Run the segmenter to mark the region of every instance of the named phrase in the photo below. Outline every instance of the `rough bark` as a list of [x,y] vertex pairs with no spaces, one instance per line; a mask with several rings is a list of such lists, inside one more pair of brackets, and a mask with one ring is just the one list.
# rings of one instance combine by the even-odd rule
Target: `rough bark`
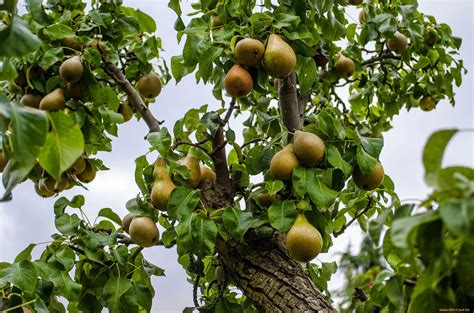
[[279,99],[280,113],[282,117],[283,123],[287,128],[291,132],[301,129],[301,124],[299,108],[297,92],[296,87],[296,78],[294,73],[288,77],[279,80]]

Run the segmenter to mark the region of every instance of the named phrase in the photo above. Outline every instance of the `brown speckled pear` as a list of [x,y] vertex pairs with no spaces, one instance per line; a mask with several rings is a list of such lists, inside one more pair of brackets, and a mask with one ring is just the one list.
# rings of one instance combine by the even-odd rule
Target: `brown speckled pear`
[[198,186],[201,179],[201,170],[200,161],[196,153],[196,149],[195,147],[191,147],[187,155],[181,162],[182,165],[186,166],[191,173],[191,178],[187,179],[187,183],[191,188],[195,188]]
[[270,207],[276,199],[276,194],[264,193],[262,193],[258,195],[257,200],[259,204],[263,207]]
[[239,64],[235,64],[228,72],[225,77],[224,82],[224,87],[227,93],[232,97],[237,97],[235,98],[243,97],[247,96],[253,89],[253,81],[251,76],[248,71]]
[[81,173],[86,169],[87,165],[87,163],[84,157],[82,156],[80,156],[71,167],[68,172],[74,175],[77,175]]
[[294,152],[293,144],[289,144],[283,149],[275,154],[272,159],[270,163],[270,174],[273,179],[280,180],[290,181],[292,179],[292,175],[294,168],[300,163]]
[[24,94],[20,100],[20,101],[23,105],[28,106],[34,108],[39,108],[40,103],[43,97],[39,95],[28,94]]
[[318,136],[312,133],[296,130],[294,136],[294,151],[299,160],[306,166],[315,166],[323,158],[325,150],[325,145],[322,139]]
[[346,79],[353,75],[355,71],[355,64],[352,59],[348,58],[341,54],[337,62],[336,63],[336,72],[338,77],[340,78],[344,78]]
[[128,122],[133,116],[134,112],[133,108],[131,107],[128,100],[124,100],[126,101],[121,102],[119,107],[118,112],[123,116],[124,122]]
[[131,223],[135,216],[134,214],[130,213],[126,214],[122,220],[122,227],[125,231],[125,232],[129,233],[129,228]]
[[436,107],[436,103],[431,96],[424,96],[420,102],[420,109],[424,111],[431,111]]
[[82,182],[85,183],[89,183],[94,180],[94,179],[96,175],[96,171],[87,161],[86,164],[87,162],[85,170],[75,176]]

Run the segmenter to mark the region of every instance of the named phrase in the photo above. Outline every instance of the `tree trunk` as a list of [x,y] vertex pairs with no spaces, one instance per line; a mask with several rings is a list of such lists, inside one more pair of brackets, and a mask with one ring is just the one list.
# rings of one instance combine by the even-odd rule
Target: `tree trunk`
[[227,276],[232,281],[237,285],[249,299],[253,301],[262,312],[336,312],[336,311],[304,272],[301,266],[291,258],[282,243],[281,236],[277,235],[272,238],[255,238],[247,240],[247,244],[240,244],[233,240],[223,241],[218,242],[219,254]]

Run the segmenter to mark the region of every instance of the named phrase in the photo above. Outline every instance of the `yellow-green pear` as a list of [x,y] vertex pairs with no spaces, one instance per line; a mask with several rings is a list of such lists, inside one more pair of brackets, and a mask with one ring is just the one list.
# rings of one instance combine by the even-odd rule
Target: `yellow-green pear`
[[360,9],[358,20],[359,18],[359,23],[362,24],[364,24],[366,19],[366,13],[364,9],[362,9],[361,11]]
[[63,110],[65,107],[65,100],[63,91],[61,88],[57,88],[44,97],[40,102],[39,108],[42,110],[50,111],[59,110]]
[[260,193],[257,198],[257,202],[263,207],[270,207],[276,199],[276,194],[264,193]]
[[43,99],[43,97],[39,95],[28,94],[24,94],[20,100],[20,101],[23,105],[28,106],[34,108],[39,108],[41,100]]
[[312,225],[308,221],[303,213],[300,213],[297,217],[293,225],[287,234],[285,242],[289,253],[296,261],[303,262],[308,262],[315,258],[322,250],[323,242],[320,232]]
[[216,173],[212,169],[207,166],[202,166],[201,164],[201,181],[207,181],[216,182]]
[[67,83],[67,93],[69,97],[74,99],[77,100],[81,100],[83,99],[83,95],[81,87],[79,83]]
[[3,151],[1,151],[0,154],[0,172],[3,172],[8,162],[8,160],[7,160],[5,155]]
[[158,242],[159,238],[159,231],[154,221],[148,217],[141,216],[137,217],[134,217],[131,222],[129,226],[129,233],[131,238],[134,243],[140,246],[145,247],[149,247],[154,245]]
[[34,186],[35,190],[37,194],[44,198],[48,198],[54,196],[55,192],[54,191],[50,191],[45,188],[40,182],[36,182]]
[[[67,36],[69,37],[65,37],[60,40],[62,46],[65,47],[75,50],[80,50],[80,47],[77,42],[77,36]],[[65,52],[67,52],[67,49],[65,49]]]
[[71,167],[68,172],[74,175],[77,175],[81,173],[86,169],[87,165],[87,163],[84,157],[82,156],[80,156]]
[[371,174],[369,175],[364,175],[358,166],[355,167],[352,178],[355,184],[361,189],[369,191],[378,188],[383,182],[385,176],[383,167],[380,162],[377,162]]
[[186,166],[191,173],[191,178],[187,179],[187,183],[190,187],[195,188],[198,186],[201,178],[201,172],[200,161],[197,155],[195,147],[191,147],[189,150],[187,155],[181,162],[182,165]]
[[119,107],[118,112],[123,116],[124,122],[128,122],[133,116],[134,115],[134,111],[130,104],[128,100],[124,100],[126,101],[121,102]]
[[235,47],[235,55],[238,63],[245,66],[256,66],[260,61],[263,57],[265,51],[265,47],[263,43],[256,39],[248,38],[244,38],[237,43]]
[[225,275],[224,268],[221,266],[217,266],[215,269],[214,276],[217,281],[223,283],[225,279]]
[[399,54],[403,53],[406,49],[408,45],[407,37],[403,34],[398,31],[395,34],[394,38],[390,38],[387,42],[387,48],[392,51],[398,54]]
[[231,97],[235,97],[237,98],[246,96],[252,91],[253,87],[253,81],[251,76],[247,70],[239,64],[235,64],[229,71],[226,75],[224,79],[224,87],[226,91]]
[[129,227],[131,223],[135,216],[134,214],[130,213],[126,214],[122,220],[122,227],[128,234],[129,230]]
[[169,174],[167,169],[165,160],[163,158],[159,157],[155,163],[153,175],[155,180],[152,186],[151,195],[151,202],[155,208],[161,211],[167,211],[167,207],[168,203],[171,193],[176,187],[171,178]]
[[264,55],[264,66],[266,73],[275,78],[281,78],[289,76],[295,69],[296,65],[296,55],[292,47],[283,40],[279,35],[275,34],[271,34],[268,40]]
[[96,171],[94,167],[93,168],[89,162],[86,162],[86,168],[80,173],[75,176],[82,182],[85,183],[89,183],[94,180],[94,179],[96,176]]
[[338,77],[347,79],[348,78],[354,74],[355,70],[355,64],[352,59],[340,54],[340,56],[335,66],[336,72]]
[[270,163],[270,174],[274,180],[279,180],[292,181],[292,174],[294,169],[299,163],[298,159],[294,152],[293,144],[289,144],[283,149],[275,154],[272,159]]
[[70,83],[76,83],[80,81],[83,75],[84,70],[83,67],[80,57],[76,55],[70,58],[62,63],[59,69],[59,73],[61,77],[65,82]]
[[424,96],[420,102],[420,108],[424,111],[429,111],[433,110],[436,106],[436,103],[431,96]]
[[42,180],[42,184],[45,189],[49,191],[54,193],[58,193],[64,190],[65,190],[68,185],[68,178],[66,174],[64,174],[58,179],[60,180],[56,180],[50,176],[49,176]]
[[162,88],[162,84],[160,79],[158,75],[153,72],[149,72],[151,73],[146,74],[139,78],[139,79],[136,85],[136,88],[142,97],[147,98],[153,98],[157,97],[160,93]]
[[294,152],[298,158],[304,165],[312,167],[316,165],[323,158],[325,150],[325,145],[323,140],[318,136],[312,133],[296,130],[294,136]]
[[223,23],[221,19],[218,15],[212,15],[211,18],[211,26],[212,28],[216,28],[224,25],[223,24]]

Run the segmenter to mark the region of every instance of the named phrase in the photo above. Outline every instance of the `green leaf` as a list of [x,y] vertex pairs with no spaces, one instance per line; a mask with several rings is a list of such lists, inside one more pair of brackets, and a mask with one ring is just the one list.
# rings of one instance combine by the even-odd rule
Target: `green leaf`
[[346,178],[350,176],[351,176],[353,169],[350,163],[349,163],[343,159],[339,151],[336,147],[332,145],[328,145],[327,147],[326,145],[326,153],[328,162],[333,166],[342,170]]
[[269,194],[274,194],[278,192],[284,188],[285,186],[283,182],[279,180],[274,180],[276,181],[270,181],[265,183],[265,188]]
[[414,233],[418,227],[426,223],[432,222],[440,218],[436,211],[430,211],[425,213],[417,215],[395,219],[393,222],[391,230],[391,238],[394,245],[400,248],[406,249],[409,248]]
[[193,221],[193,236],[195,239],[195,245],[193,248],[194,253],[201,258],[203,258],[206,256],[214,254],[214,248],[217,235],[217,226],[213,220],[212,220],[198,216]]
[[270,223],[273,227],[281,231],[285,232],[289,230],[293,224],[296,217],[296,206],[294,202],[289,200],[283,201],[277,201],[272,204],[268,210],[268,215]]
[[153,33],[156,31],[156,24],[153,18],[151,17],[147,14],[139,10],[137,10],[137,19],[139,23],[140,27],[144,32]]
[[392,210],[389,208],[385,208],[381,214],[375,219],[374,219],[369,222],[369,234],[373,242],[378,246],[380,239],[380,235],[383,229],[383,227],[388,217],[392,214]]
[[124,294],[123,299],[128,303],[134,305],[139,306],[146,310],[146,312],[151,312],[153,293],[147,286],[132,282],[131,288]]
[[443,155],[447,145],[453,136],[457,133],[458,129],[450,129],[446,130],[441,130],[431,135],[426,144],[424,148],[423,155],[423,162],[425,170],[425,180],[428,185],[435,188],[439,185],[438,182],[438,175],[441,168]]
[[66,37],[70,37],[75,36],[75,34],[73,30],[68,26],[63,24],[57,23],[49,26],[43,29],[43,33],[53,41],[61,39]]
[[310,183],[307,185],[308,189],[308,195],[311,201],[316,205],[322,210],[327,209],[334,203],[340,192],[333,190],[326,185],[322,178],[322,177],[314,175],[314,180],[310,180]]
[[144,259],[143,260],[143,267],[146,274],[150,277],[154,275],[155,276],[165,276],[165,271],[161,268],[151,263]]
[[179,223],[175,228],[177,234],[178,252],[180,256],[184,253],[192,252],[194,242],[193,235],[193,221],[196,217],[196,213],[193,212],[189,215],[185,215],[181,220],[180,218]]
[[124,277],[111,277],[107,282],[104,287],[103,292],[103,296],[107,302],[110,312],[122,312],[120,303],[120,299],[133,285]]
[[474,298],[474,281],[472,278],[472,267],[474,263],[474,245],[467,243],[469,242],[464,242],[459,252],[458,259],[456,274],[460,284],[463,288],[463,292],[469,296],[469,297]]
[[292,181],[293,183],[293,187],[296,194],[300,197],[304,197],[307,192],[308,185],[313,183],[314,181],[314,172],[312,169],[302,166],[298,165],[293,171]]
[[63,246],[65,247],[55,255],[58,262],[62,264],[64,267],[66,271],[70,271],[75,266],[75,262],[76,256],[73,250],[68,246]]
[[317,72],[316,64],[313,58],[309,57],[304,57],[297,54],[297,64],[296,71],[300,88],[301,89],[301,93],[305,93],[309,91],[312,87],[314,82],[315,82],[318,71]]
[[[64,55],[63,48],[61,47],[57,47],[59,48],[52,48],[46,51],[42,57],[40,62],[39,63],[40,67],[45,70],[47,70],[55,64],[59,62],[63,59]],[[60,78],[56,76],[58,79]]]
[[168,210],[169,216],[173,219],[181,219],[186,216],[189,216],[200,201],[200,190],[192,190],[186,187],[178,186],[172,192],[168,204]]
[[448,229],[454,234],[463,238],[467,242],[474,245],[474,196],[468,196],[464,199],[451,199],[447,201],[442,203],[439,208],[440,216],[443,221]]
[[27,260],[23,260],[18,263],[14,263],[9,266],[2,271],[2,275],[0,279],[0,285],[4,285],[9,282],[16,286],[20,289],[25,293],[31,296],[34,292],[36,287],[37,281],[37,276],[34,264]]
[[438,190],[447,190],[451,189],[456,188],[457,183],[459,183],[461,175],[471,181],[474,181],[474,169],[472,168],[460,166],[451,166],[441,169],[438,173]]
[[365,151],[372,156],[377,159],[378,159],[382,150],[384,143],[383,138],[376,138],[366,137],[359,135],[360,142]]
[[247,156],[245,160],[245,164],[249,174],[252,175],[256,175],[269,168],[270,162],[274,154],[274,151],[263,146],[254,146],[250,151]]
[[35,164],[42,147],[45,142],[48,129],[48,120],[46,114],[41,111],[22,106],[16,102],[9,102],[5,97],[0,97],[0,115],[11,121],[12,125],[12,134],[10,138],[13,150],[12,157],[7,166],[2,176],[4,186],[6,190],[3,197],[9,196],[12,189],[24,179],[31,170]]
[[273,26],[278,29],[283,28],[296,28],[302,19],[299,16],[291,15],[283,13],[279,13],[274,16]]
[[14,263],[18,263],[21,261],[26,260],[31,261],[31,253],[32,251],[36,245],[37,244],[30,244],[29,246],[22,251],[17,255],[14,261]]
[[58,230],[63,234],[67,236],[69,236],[77,234],[77,230],[79,225],[81,221],[77,215],[75,214],[72,215],[66,214],[60,216],[55,218],[55,225]]
[[146,139],[160,154],[162,156],[166,159],[171,158],[177,161],[178,157],[172,152],[171,145],[171,136],[166,127],[162,127],[159,132],[153,132],[149,134]]
[[120,217],[110,208],[104,208],[99,211],[98,216],[106,217],[107,218],[119,225],[122,225],[122,221]]
[[62,173],[69,169],[82,154],[84,150],[84,139],[80,127],[67,115],[61,111],[48,113],[51,126],[51,131],[47,136],[45,144],[39,156],[39,160],[40,164],[54,179],[58,180]]
[[237,208],[228,207],[224,211],[222,215],[223,222],[225,227],[234,238],[241,242],[244,242],[244,236],[248,229],[252,226],[253,220],[252,213],[248,212],[244,212]]
[[20,57],[24,55],[34,51],[39,48],[41,42],[39,38],[30,31],[25,23],[21,18],[17,16],[13,16],[10,23],[7,28],[0,30],[0,42],[2,43],[0,46],[0,57],[5,56],[9,57],[11,56]]
[[362,146],[363,145],[358,145],[357,148],[356,159],[357,157],[357,163],[363,175],[369,177],[372,173],[373,172],[377,162],[377,159],[372,156],[366,152]]

